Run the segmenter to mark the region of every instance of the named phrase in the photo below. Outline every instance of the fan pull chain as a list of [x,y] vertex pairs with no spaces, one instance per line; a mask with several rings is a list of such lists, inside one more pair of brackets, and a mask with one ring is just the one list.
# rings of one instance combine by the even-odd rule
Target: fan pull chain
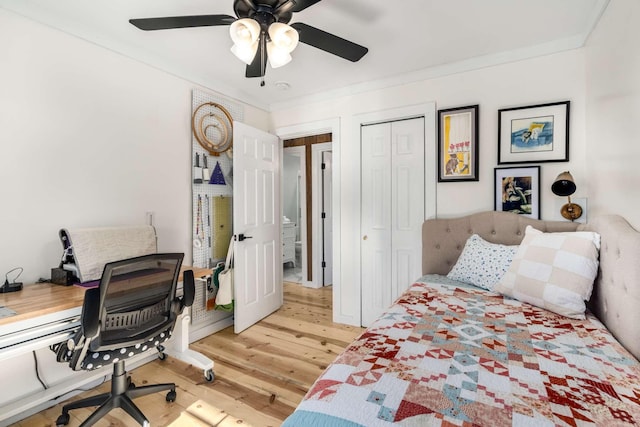
[[260,42],[261,57],[260,58],[261,62],[260,67],[261,65],[261,78],[260,87],[264,87],[265,85],[265,81],[264,77],[266,72],[266,54],[265,49],[267,33],[264,30],[261,37]]

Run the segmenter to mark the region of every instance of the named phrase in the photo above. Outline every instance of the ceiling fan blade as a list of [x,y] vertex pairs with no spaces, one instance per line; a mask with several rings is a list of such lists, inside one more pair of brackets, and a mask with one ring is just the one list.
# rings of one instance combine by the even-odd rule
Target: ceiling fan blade
[[295,0],[296,5],[295,6],[292,11],[295,12],[299,12],[317,3],[322,0]]
[[152,18],[134,19],[130,19],[129,22],[138,28],[145,31],[195,27],[229,25],[237,19],[229,15],[198,15],[196,16],[188,16],[166,17]]
[[[274,9],[274,16],[278,16],[288,12],[293,11],[296,6],[299,3],[295,0],[286,0]],[[319,1],[321,0],[316,0]]]
[[254,58],[251,64],[247,65],[246,70],[245,76],[248,78],[259,77],[263,77],[265,74],[267,61],[266,42],[266,38],[263,33],[260,38],[258,49]]
[[257,6],[253,0],[243,0],[246,5],[252,10],[257,10]]
[[353,62],[357,62],[368,52],[368,48],[349,41],[306,24],[302,23],[294,23],[290,25],[297,30],[299,34],[299,41],[325,51]]

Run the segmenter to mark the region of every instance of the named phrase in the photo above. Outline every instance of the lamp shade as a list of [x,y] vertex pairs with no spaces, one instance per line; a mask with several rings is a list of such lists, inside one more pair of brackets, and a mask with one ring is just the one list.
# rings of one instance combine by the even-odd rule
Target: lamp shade
[[272,42],[267,42],[267,53],[269,62],[272,68],[277,68],[285,65],[291,61],[292,57],[290,53],[283,49],[279,48]]
[[559,174],[555,180],[551,187],[552,192],[559,196],[569,196],[573,194],[576,190],[576,186],[573,178],[569,171],[566,171]]
[[251,64],[254,58],[258,48],[260,36],[260,24],[256,21],[250,18],[243,18],[233,22],[230,27],[230,35],[234,44],[231,49],[232,53],[241,60],[247,64]]
[[275,22],[269,26],[268,32],[272,43],[277,48],[290,53],[295,49],[299,41],[299,34],[295,29],[286,24],[278,22]]
[[277,68],[287,64],[292,60],[290,53],[294,50],[298,43],[299,39],[299,35],[297,31],[288,25],[276,22],[269,26],[268,32],[270,40],[267,44],[267,53],[270,64],[272,68]]

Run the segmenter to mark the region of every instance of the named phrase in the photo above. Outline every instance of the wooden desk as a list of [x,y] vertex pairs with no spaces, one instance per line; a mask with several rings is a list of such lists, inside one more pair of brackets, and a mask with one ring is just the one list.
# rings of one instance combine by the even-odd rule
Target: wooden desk
[[[73,285],[69,286],[58,285],[50,283],[38,283],[24,286],[22,290],[16,292],[0,294],[0,305],[11,309],[15,311],[16,315],[5,317],[0,319],[0,327],[14,323],[35,318],[46,315],[65,311],[65,310],[82,307],[84,299],[85,288]],[[183,266],[179,276],[179,281],[182,281],[182,272],[187,269],[194,270],[194,277],[199,278],[205,277],[212,274],[212,270],[207,268]]]
[[0,319],[0,326],[6,325],[31,319],[41,316],[58,312],[82,306],[84,298],[85,288],[77,286],[64,286],[47,283],[39,283],[24,286],[22,290],[10,293],[0,294],[0,305],[14,310],[17,314],[12,316],[5,317]]

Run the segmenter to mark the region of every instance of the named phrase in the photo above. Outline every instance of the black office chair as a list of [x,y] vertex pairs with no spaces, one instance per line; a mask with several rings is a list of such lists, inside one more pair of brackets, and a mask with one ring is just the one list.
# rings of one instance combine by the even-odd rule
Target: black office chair
[[75,336],[57,349],[58,361],[67,361],[73,370],[89,370],[98,369],[109,364],[113,364],[111,392],[79,400],[63,406],[62,413],[55,423],[59,426],[69,424],[69,410],[86,407],[99,406],[97,410],[83,422],[82,426],[92,425],[112,409],[120,407],[143,426],[149,426],[149,421],[132,400],[136,397],[167,390],[166,401],[176,401],[175,384],[171,383],[135,387],[125,371],[125,359],[151,349],[156,349],[161,359],[165,357],[162,343],[169,339],[177,318],[185,308],[193,303],[195,289],[192,270],[184,271],[183,284],[184,293],[182,299],[176,296],[178,277],[184,254],[179,253],[147,255],[106,264],[98,287],[86,291],[81,317],[81,327]]

